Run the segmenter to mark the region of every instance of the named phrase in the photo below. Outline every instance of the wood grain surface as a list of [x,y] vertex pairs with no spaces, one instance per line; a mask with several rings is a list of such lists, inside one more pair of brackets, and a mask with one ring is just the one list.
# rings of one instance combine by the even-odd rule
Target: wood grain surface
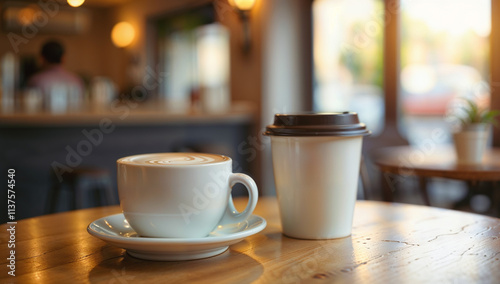
[[[322,283],[500,283],[500,219],[473,214],[430,207],[368,201],[357,201],[352,236],[333,240],[297,240],[282,235],[276,198],[270,197],[260,198],[255,214],[266,218],[268,225],[265,230],[231,246],[229,250],[218,256],[200,260],[177,262],[160,262],[140,260],[129,256],[123,249],[111,246],[87,233],[86,228],[89,223],[101,217],[120,212],[119,206],[88,209],[43,216],[19,221],[16,225],[16,277],[8,276],[7,259],[9,251],[7,245],[9,224],[0,225],[1,244],[0,283],[216,283]],[[239,197],[236,201],[238,209],[244,207],[246,200]]]

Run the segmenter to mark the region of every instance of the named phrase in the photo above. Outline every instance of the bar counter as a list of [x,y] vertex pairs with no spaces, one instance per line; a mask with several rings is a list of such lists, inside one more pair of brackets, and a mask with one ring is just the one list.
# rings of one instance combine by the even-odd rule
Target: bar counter
[[[54,187],[54,183],[51,179],[51,173],[57,170],[61,172],[68,168],[73,169],[82,167],[108,170],[117,201],[116,186],[116,159],[126,156],[144,153],[171,152],[209,152],[227,155],[232,158],[235,171],[242,172],[255,176],[253,163],[255,159],[247,149],[250,145],[249,137],[257,135],[255,129],[255,108],[246,103],[234,103],[231,109],[226,113],[176,112],[167,110],[163,104],[154,102],[133,108],[122,103],[103,110],[92,110],[68,113],[54,114],[44,112],[30,113],[13,112],[0,114],[0,173],[7,173],[8,169],[14,169],[16,173],[17,204],[20,204],[17,214],[18,219],[33,217],[47,213],[47,203],[50,189]],[[61,204],[56,211],[69,210],[71,196],[61,196]],[[1,194],[0,201],[6,205],[6,195]],[[3,214],[0,218],[1,224],[8,221]],[[85,207],[100,205],[96,202]]]
[[227,112],[213,113],[206,113],[202,111],[192,111],[194,110],[181,111],[170,108],[163,101],[153,101],[140,105],[132,102],[114,103],[108,108],[95,108],[87,107],[75,111],[59,113],[53,113],[45,111],[30,112],[22,111],[16,111],[0,113],[0,127],[41,126],[48,126],[52,127],[59,126],[67,126],[98,125],[103,119],[107,119],[118,125],[138,125],[142,124],[149,125],[180,124],[199,123],[203,124],[220,123],[234,123],[234,124],[251,122],[255,117],[255,108],[252,104],[244,102],[235,102]]

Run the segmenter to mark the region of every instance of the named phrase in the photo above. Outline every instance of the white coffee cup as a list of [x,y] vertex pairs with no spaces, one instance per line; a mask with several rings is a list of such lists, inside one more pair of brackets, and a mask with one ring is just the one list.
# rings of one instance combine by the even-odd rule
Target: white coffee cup
[[343,113],[286,115],[277,114],[273,125],[268,126],[264,134],[271,137],[272,156],[276,190],[278,199],[283,233],[291,237],[305,239],[328,239],[345,237],[351,234],[361,156],[362,137],[370,133],[363,124],[359,123],[357,114],[348,112]]
[[[206,236],[219,225],[233,223],[243,222],[252,214],[258,199],[258,191],[255,182],[247,175],[232,172],[232,160],[228,157],[222,155],[198,153],[158,153],[131,156],[122,158],[117,161],[118,179],[118,188],[121,208],[125,217],[130,225],[140,236],[151,237],[186,238],[197,238]],[[231,187],[237,183],[242,183],[248,190],[249,200],[246,208],[240,213],[235,209],[231,196]]]

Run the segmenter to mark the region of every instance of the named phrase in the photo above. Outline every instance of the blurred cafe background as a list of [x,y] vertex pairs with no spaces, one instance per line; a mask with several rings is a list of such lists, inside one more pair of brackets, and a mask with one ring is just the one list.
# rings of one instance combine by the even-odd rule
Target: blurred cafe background
[[[233,157],[235,171],[247,173],[256,179],[261,195],[275,195],[269,140],[261,135],[265,126],[272,123],[274,113],[355,111],[373,134],[364,140],[358,198],[381,200],[384,176],[371,159],[381,147],[411,145],[425,154],[452,144],[453,114],[457,99],[469,98],[483,108],[500,109],[499,83],[500,79],[500,19],[500,3],[488,0],[424,0],[418,1],[366,0],[69,0],[5,1],[0,0],[0,172],[5,180],[9,168],[16,170],[16,198],[18,219],[62,211],[118,203],[116,184],[116,160],[124,156],[143,153],[187,151],[220,153]],[[498,182],[478,184],[479,193],[471,196],[467,182],[436,177],[427,185],[433,206],[452,208],[457,201],[470,197],[467,203],[457,209],[495,215],[494,189],[500,190]],[[393,201],[418,204],[424,203],[414,176],[399,177]],[[491,147],[500,147],[500,131],[494,128],[489,143]],[[47,60],[46,52],[61,60]],[[6,194],[1,193],[0,202],[6,203]],[[236,195],[245,191],[236,188]],[[8,221],[3,214],[1,223]]]

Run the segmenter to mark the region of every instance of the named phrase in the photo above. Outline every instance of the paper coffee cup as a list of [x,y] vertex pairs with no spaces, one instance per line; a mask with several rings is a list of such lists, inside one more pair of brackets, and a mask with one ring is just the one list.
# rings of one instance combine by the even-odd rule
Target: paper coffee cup
[[360,123],[356,113],[348,112],[336,113],[304,114],[275,114],[274,125],[268,125],[264,134],[271,137],[272,155],[275,183],[283,232],[287,236],[304,239],[328,239],[345,237],[351,234],[352,222],[356,197],[363,136],[370,134],[365,125]]

